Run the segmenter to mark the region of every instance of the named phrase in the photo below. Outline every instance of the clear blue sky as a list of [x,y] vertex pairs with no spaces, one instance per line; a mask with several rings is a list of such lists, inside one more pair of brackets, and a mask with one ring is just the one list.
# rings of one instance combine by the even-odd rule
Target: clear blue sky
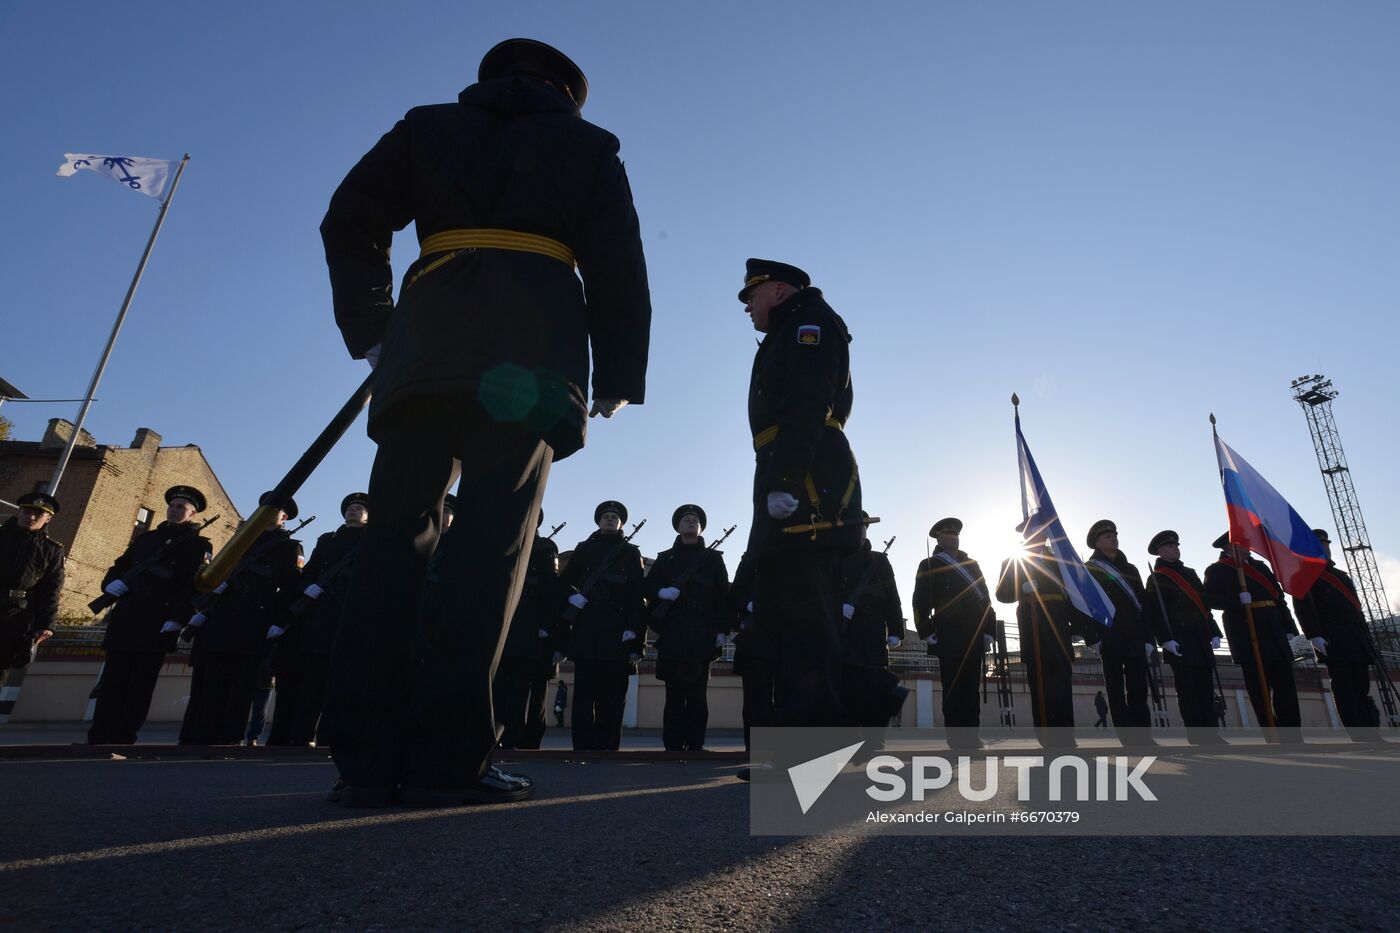
[[[348,168],[412,105],[453,100],[496,40],[522,34],[559,45],[585,69],[593,89],[584,115],[620,136],[645,237],[655,311],[648,403],[592,428],[587,450],[556,466],[544,507],[567,548],[589,531],[595,502],[618,497],[649,523],[637,540],[648,554],[670,544],[669,514],[684,500],[703,503],[714,525],[747,524],[752,465],[743,401],[755,337],[735,298],[746,256],[776,257],[805,267],[851,326],[856,405],[850,428],[878,538],[899,535],[893,554],[905,599],[931,521],[951,513],[966,520],[965,547],[990,570],[1014,545],[1019,508],[1009,394],[1019,391],[1026,434],[1073,537],[1097,518],[1114,517],[1135,563],[1156,530],[1177,528],[1189,563],[1203,567],[1225,519],[1206,416],[1313,524],[1332,525],[1303,415],[1288,394],[1292,377],[1322,371],[1344,392],[1335,409],[1375,547],[1390,569],[1390,597],[1400,597],[1400,507],[1387,479],[1395,465],[1396,256],[1400,254],[1400,7],[1390,2],[968,3],[579,4],[267,3],[172,5],[161,22],[116,4],[11,2],[0,7],[4,204],[0,241],[8,266],[2,375],[33,397],[81,395],[156,213],[156,203],[97,176],[53,177],[65,151],[192,159],[88,424],[100,442],[126,444],[138,425],[157,429],[169,444],[198,443],[245,511],[279,477],[364,375],[335,330],[317,227],[332,191]],[[328,530],[342,494],[365,486],[373,451],[359,424],[298,497]],[[24,439],[77,406],[5,406]],[[398,239],[398,270],[417,253],[411,228]]]

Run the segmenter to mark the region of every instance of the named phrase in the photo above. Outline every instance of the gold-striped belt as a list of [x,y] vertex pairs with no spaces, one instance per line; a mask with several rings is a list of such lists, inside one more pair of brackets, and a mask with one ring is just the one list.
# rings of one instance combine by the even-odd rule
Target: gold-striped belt
[[1250,604],[1255,608],[1275,608],[1278,604],[1274,601],[1255,601]]
[[573,269],[576,260],[570,248],[562,242],[546,236],[498,228],[459,228],[440,231],[425,238],[420,245],[420,260],[438,252],[444,254],[416,272],[405,285],[411,285],[418,279],[454,258],[463,250],[485,248],[509,250],[534,253],[558,260]]
[[[753,437],[753,444],[756,452],[776,440],[779,433],[779,425],[773,425],[761,431]],[[825,421],[825,426],[839,430],[843,430],[844,424],[829,416]]]

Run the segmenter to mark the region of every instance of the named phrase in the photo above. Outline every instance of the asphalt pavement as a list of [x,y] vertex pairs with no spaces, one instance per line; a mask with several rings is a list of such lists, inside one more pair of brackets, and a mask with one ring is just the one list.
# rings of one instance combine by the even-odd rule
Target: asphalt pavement
[[965,929],[1395,929],[1400,909],[1393,878],[1400,840],[1385,837],[1229,838],[960,838],[875,835],[860,829],[803,838],[753,837],[748,832],[748,786],[734,779],[735,762],[531,761],[526,769],[541,788],[537,799],[510,805],[442,810],[348,810],[324,802],[334,766],[319,760],[129,760],[0,760],[0,790],[7,812],[0,880],[5,926],[12,929],[266,929],[826,930]]

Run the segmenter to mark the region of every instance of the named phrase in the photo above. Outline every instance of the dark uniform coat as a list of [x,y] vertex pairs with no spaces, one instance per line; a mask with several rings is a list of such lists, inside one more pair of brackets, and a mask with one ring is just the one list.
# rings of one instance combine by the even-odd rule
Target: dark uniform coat
[[59,595],[63,587],[65,552],[61,544],[49,538],[46,529],[31,532],[21,529],[13,517],[0,524],[0,669],[24,667],[30,661],[34,640],[45,631],[52,631],[55,624]]
[[[820,289],[810,287],[801,290],[770,311],[769,328],[754,358],[748,400],[749,425],[755,441],[754,515],[747,552],[759,559],[781,550],[802,549],[854,551],[861,541],[858,524],[813,535],[782,533],[783,526],[840,520],[857,524],[862,513],[861,490],[855,459],[842,429],[851,414],[853,395],[849,363],[849,334],[844,322],[823,299]],[[800,506],[787,520],[775,521],[767,512],[767,494],[779,490],[797,497]]]
[[137,536],[107,572],[102,581],[103,588],[121,577],[134,565],[142,563],[171,542],[175,542],[160,561],[135,580],[107,615],[107,628],[103,644],[108,651],[169,652],[175,648],[177,633],[160,634],[166,622],[173,621],[183,625],[194,612],[192,605],[194,576],[211,557],[212,543],[198,532],[198,526],[190,523],[172,524],[164,521],[156,528]]
[[1329,560],[1326,569],[1303,598],[1294,600],[1297,617],[1305,636],[1309,638],[1323,637],[1327,642],[1326,661],[1368,664],[1372,662],[1368,630],[1357,591],[1349,575],[1338,568],[1335,562]]
[[[1159,557],[1146,585],[1146,614],[1158,643],[1163,645],[1172,640],[1177,641],[1181,652],[1180,658],[1166,651],[1166,658],[1173,666],[1210,667],[1214,656],[1209,641],[1224,636],[1207,604],[1204,586],[1196,571],[1179,561],[1173,563]],[[1188,586],[1185,591],[1175,577]]]
[[[621,533],[605,534],[600,531],[594,533],[575,548],[560,579],[561,593],[572,594],[602,565],[606,568],[593,587],[584,594],[588,602],[569,624],[561,621],[560,635],[568,646],[566,653],[571,660],[627,661],[631,655],[642,655],[648,619],[644,598],[645,585],[641,555],[637,547],[623,540]],[[628,630],[636,637],[624,642],[622,637]]]
[[[321,227],[339,326],[352,357],[384,342],[370,410],[369,434],[377,439],[398,410],[434,413],[440,424],[470,423],[478,405],[497,421],[517,423],[546,440],[559,460],[583,446],[591,342],[594,396],[643,402],[651,305],[639,226],[615,136],[582,119],[569,98],[533,77],[510,77],[473,84],[454,103],[415,107],[354,167],[336,191]],[[574,252],[582,282],[570,263],[529,251],[487,248],[425,254],[408,267],[395,310],[389,253],[392,234],[413,221],[420,241],[443,230],[491,228],[550,237]]]
[[[1289,636],[1298,634],[1296,625],[1285,601],[1282,589],[1268,565],[1250,556],[1247,560],[1246,582],[1252,599],[1253,615],[1261,655],[1266,665],[1273,661],[1292,663],[1293,657]],[[1207,605],[1214,609],[1223,610],[1224,626],[1232,658],[1237,663],[1250,668],[1254,667],[1253,650],[1244,607],[1240,604],[1237,566],[1232,557],[1224,556],[1207,568],[1204,583]]]
[[270,651],[270,640],[266,637],[270,625],[286,623],[285,609],[302,591],[299,565],[303,547],[285,528],[272,528],[262,533],[249,550],[267,549],[254,561],[230,578],[225,591],[209,602],[206,612],[207,618],[195,639],[192,660],[197,666],[205,656],[213,653],[263,657]]
[[[1104,626],[1092,619],[1086,620],[1087,629],[1086,640],[1090,645],[1101,641],[1100,654],[1106,658],[1141,658],[1145,656],[1145,646],[1154,641],[1145,613],[1146,594],[1140,573],[1120,550],[1111,561],[1102,551],[1094,550],[1086,562],[1086,567],[1110,599],[1115,609],[1111,626]],[[1114,567],[1116,572],[1112,574],[1096,561],[1101,561]]]
[[924,641],[931,635],[937,635],[937,645],[928,647],[928,654],[951,658],[956,662],[965,656],[979,658],[985,651],[983,636],[995,636],[995,617],[985,579],[978,563],[961,550],[949,550],[939,546],[933,556],[921,562],[917,571],[913,599],[917,632]]
[[[534,676],[548,679],[558,671],[552,660],[554,652],[564,650],[555,635],[562,605],[560,592],[558,546],[552,541],[536,534],[526,571],[521,595],[502,649],[502,657],[538,661],[538,669]],[[540,630],[550,631],[550,638],[539,638]]]
[[306,588],[313,584],[321,585],[323,592],[298,615],[288,614],[284,625],[289,629],[282,639],[279,651],[293,649],[302,654],[329,655],[333,648],[336,630],[353,573],[355,553],[366,529],[365,525],[357,526],[343,525],[334,531],[325,533],[318,537],[311,556],[300,575],[299,584],[289,589],[286,602],[296,602]]
[[887,668],[889,664],[888,637],[904,638],[905,620],[893,570],[886,554],[874,551],[868,539],[859,550],[842,560],[838,594],[843,602],[854,606],[855,612],[851,619],[845,621],[845,663],[863,667]]
[[664,681],[674,675],[682,665],[706,667],[721,655],[716,643],[717,636],[730,629],[726,608],[730,584],[728,572],[721,553],[707,548],[702,537],[693,544],[684,544],[678,535],[673,547],[659,553],[646,578],[646,589],[653,609],[661,602],[658,591],[674,585],[681,590],[679,598],[673,602],[662,619],[649,618],[650,625],[657,634],[657,678]]
[[[1072,638],[1086,634],[1088,620],[1069,602],[1049,552],[1040,552],[1026,559],[1004,561],[995,598],[1002,603],[1016,602],[1021,657],[1028,678],[1035,724],[1039,727],[1069,727],[1073,725],[1072,667],[1073,658]],[[1037,670],[1044,673],[1044,685],[1037,686]],[[1043,689],[1046,709],[1041,709],[1040,696]]]
[[758,615],[748,608],[754,597],[754,561],[746,554],[742,556],[733,578],[728,597],[728,605],[732,621],[730,631],[734,632],[734,674],[744,676],[755,662],[770,665],[777,660],[777,640],[774,633],[758,626]]

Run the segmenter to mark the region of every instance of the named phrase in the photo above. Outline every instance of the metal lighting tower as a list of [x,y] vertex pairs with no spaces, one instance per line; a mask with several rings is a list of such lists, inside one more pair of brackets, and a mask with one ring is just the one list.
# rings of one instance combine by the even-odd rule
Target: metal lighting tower
[[1338,395],[1329,378],[1316,374],[1300,377],[1292,382],[1293,397],[1302,407],[1306,416],[1347,566],[1351,574],[1380,650],[1391,657],[1400,651],[1400,629],[1388,603],[1332,412],[1332,402]]

